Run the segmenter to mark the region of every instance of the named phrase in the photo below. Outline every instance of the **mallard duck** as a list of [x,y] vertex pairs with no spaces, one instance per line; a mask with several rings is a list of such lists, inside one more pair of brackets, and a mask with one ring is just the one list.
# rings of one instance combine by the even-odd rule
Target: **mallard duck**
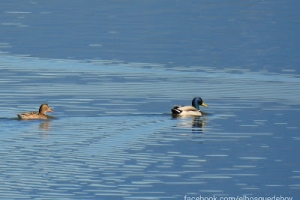
[[201,116],[203,115],[201,111],[199,110],[199,106],[201,105],[205,107],[208,107],[208,105],[204,103],[202,99],[199,97],[195,97],[192,101],[192,106],[174,106],[171,110],[173,115],[178,116]]
[[17,114],[19,118],[20,119],[24,120],[37,119],[41,119],[45,120],[50,118],[52,116],[48,116],[47,117],[46,112],[55,112],[47,105],[49,104],[42,104],[39,109],[39,112],[29,112]]

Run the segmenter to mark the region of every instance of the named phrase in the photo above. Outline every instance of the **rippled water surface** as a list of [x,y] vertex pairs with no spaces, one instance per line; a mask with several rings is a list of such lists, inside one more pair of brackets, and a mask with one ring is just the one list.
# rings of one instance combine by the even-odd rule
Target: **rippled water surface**
[[[94,198],[113,199],[117,198],[130,199],[181,199],[186,195],[217,195],[222,196],[247,194],[252,195],[284,195],[297,196],[299,192],[300,162],[298,154],[299,148],[299,79],[292,75],[254,73],[235,70],[221,71],[206,68],[200,69],[167,68],[163,66],[139,63],[119,63],[99,61],[82,62],[63,60],[52,60],[1,56],[1,83],[0,92],[2,96],[0,125],[2,130],[0,143],[1,167],[0,181],[2,186],[1,198],[56,198],[77,199]],[[208,113],[200,118],[171,118],[170,109],[174,104],[190,104],[191,96],[200,95],[210,107],[203,110]],[[47,102],[56,111],[52,114],[56,119],[48,121],[16,121],[16,113],[38,109],[40,102]],[[278,94],[279,87],[283,91],[282,96]]]
[[[132,1],[125,3],[114,1],[98,3],[79,0],[70,4],[59,1],[44,2],[31,0],[22,2],[12,1],[1,5],[0,42],[0,199],[125,199],[129,200],[146,199],[192,199],[192,197],[240,197],[244,195],[255,197],[300,197],[300,139],[299,126],[300,96],[298,26],[299,10],[295,2],[287,3],[280,1],[258,1],[254,3],[228,2],[157,1],[141,2]],[[175,105],[190,105],[194,96],[201,96],[209,108],[201,108],[206,114],[201,117],[172,118],[170,109]],[[17,119],[17,113],[38,110],[40,104],[46,102],[56,112],[48,114],[56,118],[46,121],[22,121]]]

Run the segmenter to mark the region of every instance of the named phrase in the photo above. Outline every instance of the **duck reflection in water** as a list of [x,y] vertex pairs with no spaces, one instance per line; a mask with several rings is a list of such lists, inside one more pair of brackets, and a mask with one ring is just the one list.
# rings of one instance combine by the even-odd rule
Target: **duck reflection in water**
[[44,139],[50,138],[48,137],[50,136],[49,133],[50,131],[52,126],[51,121],[46,120],[48,121],[43,121],[43,122],[39,124],[40,134],[40,136]]
[[174,119],[179,118],[177,119],[181,119],[177,125],[176,126],[176,127],[187,128],[198,128],[196,129],[202,132],[202,128],[204,127],[208,120],[207,121],[207,117],[198,117],[184,116],[172,115],[173,120]]
[[199,117],[194,117],[193,121],[192,122],[192,127],[195,128],[202,128],[206,125],[204,124],[208,121],[205,120],[206,118],[203,119]]
[[42,122],[39,126],[40,130],[42,130],[49,131],[51,128],[51,122],[49,121],[46,121]]

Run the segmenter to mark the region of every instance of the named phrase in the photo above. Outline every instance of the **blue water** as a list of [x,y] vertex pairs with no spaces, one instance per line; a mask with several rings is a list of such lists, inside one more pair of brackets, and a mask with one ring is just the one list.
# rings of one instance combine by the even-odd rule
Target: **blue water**
[[[300,97],[299,45],[299,3],[295,1],[286,2],[274,1],[230,2],[206,1],[137,1],[121,2],[75,1],[71,3],[59,1],[44,2],[31,0],[1,3],[0,22],[0,109],[0,199],[183,199],[187,197],[234,197],[246,195],[250,197],[300,197],[300,191],[299,124]],[[206,113],[203,117],[173,118],[169,112],[173,105],[190,104],[194,96],[201,96],[209,107],[202,110]],[[17,113],[38,110],[39,105],[46,101],[55,112],[50,114],[56,118],[48,121],[17,121]]]

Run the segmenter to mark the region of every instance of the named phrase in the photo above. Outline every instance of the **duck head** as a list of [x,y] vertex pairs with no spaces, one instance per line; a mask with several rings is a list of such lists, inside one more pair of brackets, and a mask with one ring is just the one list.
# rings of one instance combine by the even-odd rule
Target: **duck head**
[[45,116],[46,112],[53,112],[55,111],[51,109],[48,105],[49,104],[42,104],[39,109],[39,113],[42,114],[44,114]]
[[192,106],[196,108],[197,110],[201,110],[199,108],[200,105],[206,107],[208,107],[208,105],[204,103],[202,99],[199,97],[195,97],[192,101]]

